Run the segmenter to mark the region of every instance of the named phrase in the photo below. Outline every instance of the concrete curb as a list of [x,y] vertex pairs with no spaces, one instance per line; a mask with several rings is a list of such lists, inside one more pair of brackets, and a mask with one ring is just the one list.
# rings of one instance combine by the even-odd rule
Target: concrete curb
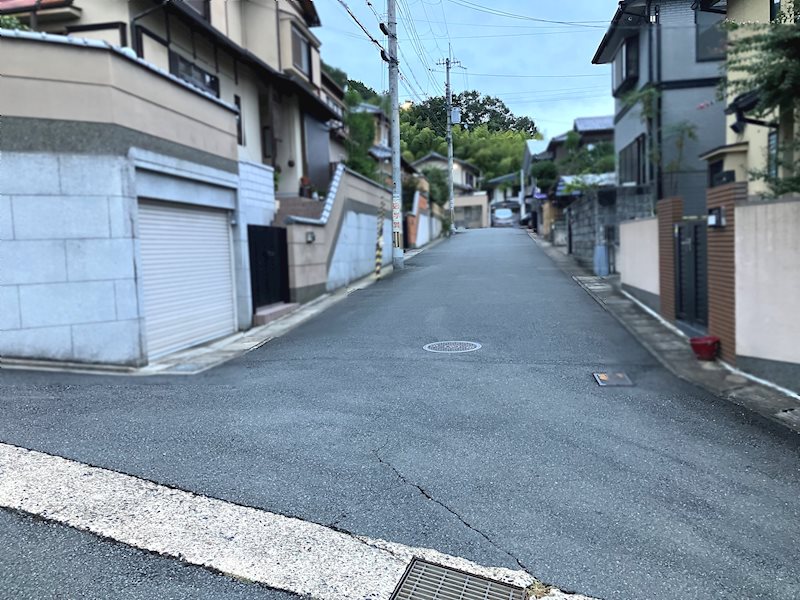
[[800,434],[800,399],[793,393],[769,382],[763,382],[752,375],[735,370],[719,361],[701,362],[696,359],[684,334],[642,305],[639,301],[612,285],[608,279],[595,276],[572,258],[536,236],[529,234],[534,243],[564,272],[572,277],[578,285],[604,309],[609,313],[663,366],[681,380],[698,386],[717,397],[757,413]]

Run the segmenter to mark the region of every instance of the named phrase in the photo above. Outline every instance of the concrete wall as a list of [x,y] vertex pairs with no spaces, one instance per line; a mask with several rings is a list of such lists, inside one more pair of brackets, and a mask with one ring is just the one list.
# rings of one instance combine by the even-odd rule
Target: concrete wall
[[[324,223],[310,224],[297,223],[287,225],[287,238],[292,301],[306,302],[328,291],[334,290],[371,273],[375,267],[376,246],[378,239],[378,217],[382,202],[384,216],[382,229],[383,247],[383,264],[391,264],[391,191],[341,166],[331,183],[331,193],[336,193],[329,207],[323,214]],[[316,240],[312,243],[308,243],[305,236],[312,231]]]
[[147,67],[143,63],[104,48],[87,47],[75,44],[46,43],[26,39],[0,38],[0,78],[2,89],[0,96],[0,115],[9,116],[116,124],[202,151],[231,159],[237,158],[235,114],[231,109],[171,77]]
[[797,302],[800,297],[800,227],[800,199],[779,202],[757,202],[740,204],[735,208],[736,276],[736,357],[748,357],[773,362],[775,368],[783,366],[782,383],[800,390],[800,317],[797,310]]
[[0,162],[0,181],[4,181],[0,203],[0,289],[0,353],[4,356],[69,361],[141,364],[145,359],[141,328],[143,314],[137,299],[134,228],[131,214],[136,208],[132,172],[126,160],[118,156],[3,152]]
[[238,177],[236,165],[235,113],[226,105],[140,62],[103,47],[37,40],[0,38],[0,86],[0,112],[3,116],[0,169],[0,298],[3,308],[0,324],[0,354],[11,357],[136,365],[146,362],[141,284],[138,274],[137,196],[187,202],[234,209]]
[[620,223],[619,229],[619,251],[617,257],[617,269],[621,275],[621,283],[625,289],[655,310],[659,308],[660,283],[659,278],[659,253],[658,222],[657,218],[650,218]]

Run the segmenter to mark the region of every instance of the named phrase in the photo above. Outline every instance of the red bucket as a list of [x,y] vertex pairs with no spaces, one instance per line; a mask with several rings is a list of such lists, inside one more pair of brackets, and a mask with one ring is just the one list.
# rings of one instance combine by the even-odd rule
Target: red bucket
[[690,339],[691,346],[698,360],[711,361],[715,360],[718,354],[720,342],[719,338],[714,336],[705,336],[701,337],[695,337]]

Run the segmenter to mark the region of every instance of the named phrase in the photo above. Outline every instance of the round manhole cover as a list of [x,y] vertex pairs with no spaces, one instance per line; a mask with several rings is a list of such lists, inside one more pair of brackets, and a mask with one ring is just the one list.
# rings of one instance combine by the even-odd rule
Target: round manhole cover
[[444,341],[440,342],[436,342],[425,345],[423,349],[430,352],[439,353],[462,353],[475,351],[481,348],[481,344],[475,342],[463,341]]

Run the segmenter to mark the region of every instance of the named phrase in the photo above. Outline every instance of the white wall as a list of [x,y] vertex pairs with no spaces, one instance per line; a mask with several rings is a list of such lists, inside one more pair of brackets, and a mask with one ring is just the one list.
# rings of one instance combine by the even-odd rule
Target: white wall
[[800,291],[800,201],[757,203],[737,206],[735,213],[736,259],[736,355],[800,364],[800,314],[797,309]]
[[[328,272],[327,291],[335,290],[372,273],[375,269],[377,224],[375,215],[348,211],[344,218]],[[383,263],[391,262],[391,237],[387,246],[384,238]],[[386,220],[384,226],[384,237],[386,233]],[[392,222],[388,221],[390,230]]]
[[658,223],[657,217],[620,223],[619,227],[620,233],[620,241],[619,254],[617,258],[617,268],[621,275],[621,283],[658,296],[660,292],[659,272]]
[[431,220],[428,214],[421,212],[418,216],[418,221],[416,245],[419,249],[430,242],[431,226]]

